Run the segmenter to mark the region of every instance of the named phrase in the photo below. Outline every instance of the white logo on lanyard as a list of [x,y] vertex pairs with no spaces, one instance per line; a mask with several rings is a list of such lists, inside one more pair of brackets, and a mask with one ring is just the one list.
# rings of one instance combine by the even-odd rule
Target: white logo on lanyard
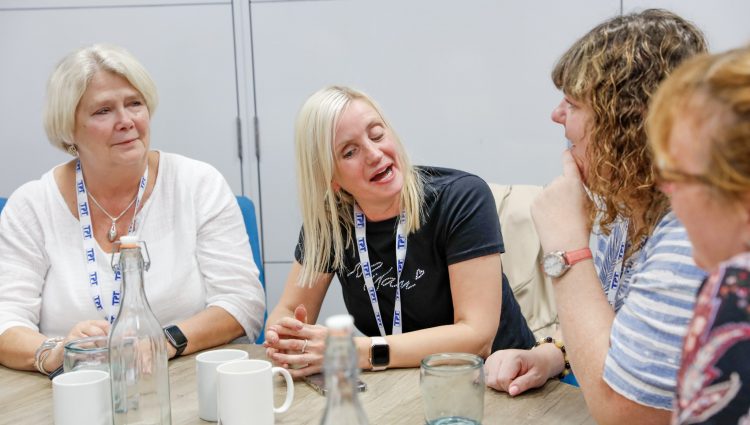
[[[98,312],[103,313],[104,319],[111,323],[116,319],[115,314],[120,303],[120,289],[121,274],[118,267],[114,271],[114,279],[116,284],[109,300],[104,300],[101,295],[101,290],[99,282],[99,274],[96,262],[95,243],[86,188],[82,172],[80,160],[76,165],[76,186],[78,213],[82,234],[83,247],[89,286],[92,300]],[[141,178],[135,203],[135,211],[137,213],[148,179],[148,164]],[[128,234],[132,234],[136,227],[135,213],[128,230]]]
[[628,220],[623,219],[619,225],[613,229],[612,234],[613,237],[619,236],[621,238],[615,260],[612,265],[613,269],[611,280],[608,285],[607,298],[612,307],[615,308],[617,294],[620,288],[621,279],[623,278],[625,273],[624,262],[624,258],[627,246],[628,226]]
[[[386,336],[376,291],[372,276],[372,272],[366,240],[366,218],[359,206],[355,203],[353,207],[353,211],[355,227],[355,233],[362,272],[370,299],[375,318],[379,328],[381,336]],[[406,225],[406,212],[402,211],[399,218],[396,237],[396,267],[397,271],[396,292],[394,308],[392,334],[402,334],[402,321],[400,291],[400,276],[403,269],[407,248],[407,241],[405,229]]]

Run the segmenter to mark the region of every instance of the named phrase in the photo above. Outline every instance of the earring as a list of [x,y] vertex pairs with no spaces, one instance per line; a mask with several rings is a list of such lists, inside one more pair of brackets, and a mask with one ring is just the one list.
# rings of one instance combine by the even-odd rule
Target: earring
[[67,153],[71,155],[72,156],[77,156],[78,154],[76,146],[72,144],[68,144],[70,145],[67,145],[67,150],[66,148]]

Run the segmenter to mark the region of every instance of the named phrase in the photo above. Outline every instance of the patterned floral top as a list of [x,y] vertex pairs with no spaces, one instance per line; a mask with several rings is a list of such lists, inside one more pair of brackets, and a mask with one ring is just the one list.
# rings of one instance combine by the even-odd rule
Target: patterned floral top
[[683,352],[683,360],[678,377],[678,391],[672,423],[676,425],[691,424],[735,424],[750,425],[750,251],[736,256],[722,264],[719,269],[708,277],[703,285],[695,307],[695,314],[686,337]]

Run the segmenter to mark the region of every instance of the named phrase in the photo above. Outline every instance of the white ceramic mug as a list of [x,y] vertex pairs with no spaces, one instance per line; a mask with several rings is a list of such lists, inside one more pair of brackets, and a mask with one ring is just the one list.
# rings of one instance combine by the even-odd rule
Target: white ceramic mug
[[219,365],[231,361],[247,359],[249,354],[245,351],[236,349],[220,349],[201,353],[196,356],[196,372],[198,392],[199,412],[200,419],[213,422],[217,421],[217,379],[218,375],[216,370]]
[[[286,369],[272,366],[270,362],[263,360],[239,360],[222,364],[217,367],[218,378],[217,399],[217,412],[219,424],[226,425],[274,425],[274,413],[283,413],[291,406],[294,394],[294,388],[292,378]],[[286,383],[286,398],[281,407],[276,408],[274,404],[273,375],[278,373],[284,376]]]
[[78,370],[59,375],[52,380],[53,389],[54,421],[55,425],[78,425],[82,424],[103,425],[110,425],[112,421],[112,404],[109,373],[99,370]]

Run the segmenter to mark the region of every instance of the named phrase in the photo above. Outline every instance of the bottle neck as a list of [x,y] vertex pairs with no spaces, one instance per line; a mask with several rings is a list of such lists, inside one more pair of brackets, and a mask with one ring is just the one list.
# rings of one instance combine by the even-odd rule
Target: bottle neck
[[120,271],[122,275],[122,308],[136,308],[141,305],[145,304],[145,297],[143,281],[144,261],[139,248],[127,248],[121,250],[119,265]]
[[328,391],[328,404],[335,403],[342,403],[348,400],[356,402],[356,398],[359,371],[357,354],[355,345],[352,338],[351,331],[345,331],[331,330],[328,338],[324,364],[326,387]]

